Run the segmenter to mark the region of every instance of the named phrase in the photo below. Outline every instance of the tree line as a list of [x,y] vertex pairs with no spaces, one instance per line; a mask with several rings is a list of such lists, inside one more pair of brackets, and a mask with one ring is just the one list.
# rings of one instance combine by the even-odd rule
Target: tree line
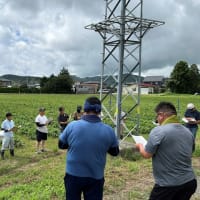
[[179,61],[175,66],[173,70],[170,75],[170,77],[167,83],[167,88],[169,88],[171,92],[176,93],[195,94],[193,93],[200,92],[200,75],[198,67],[196,64],[192,64],[190,67],[186,61]]
[[[40,79],[40,87],[33,87],[35,86],[30,87],[26,84],[23,84],[18,87],[20,88],[2,88],[2,89],[6,89],[9,92],[10,89],[15,90],[15,93],[19,92],[20,93],[47,93],[51,94],[55,93],[59,94],[68,93],[73,93],[73,86],[74,82],[68,71],[68,70],[63,67],[60,72],[57,76],[53,74],[49,77],[47,77],[45,76]],[[0,92],[1,92],[1,88],[0,87]]]
[[[186,61],[180,61],[175,64],[173,71],[171,73],[166,86],[172,93],[179,93],[192,94],[198,92],[200,92],[200,75],[198,67],[195,63],[190,66]],[[51,75],[49,78],[45,77],[41,78],[40,83],[41,88],[41,92],[46,93],[72,93],[73,91],[72,87],[74,82],[68,71],[68,70],[63,67],[58,75],[59,76]]]
[[[174,67],[166,84],[166,89],[168,89],[173,93],[192,94],[197,93],[195,92],[200,93],[200,75],[198,67],[195,63],[189,66],[187,62],[185,61],[178,61]],[[66,68],[63,67],[60,72],[57,76],[53,74],[49,77],[45,77],[45,76],[40,79],[40,88],[29,88],[27,84],[23,84],[18,88],[0,88],[0,93],[9,93],[7,92],[14,93],[18,93],[16,92],[23,93],[73,93],[73,87],[74,81],[69,72]]]
[[63,67],[58,75],[58,76],[53,75],[53,74],[49,77],[42,77],[40,81],[41,92],[46,93],[72,93],[73,91],[72,89],[74,81],[73,80],[69,73],[69,71]]

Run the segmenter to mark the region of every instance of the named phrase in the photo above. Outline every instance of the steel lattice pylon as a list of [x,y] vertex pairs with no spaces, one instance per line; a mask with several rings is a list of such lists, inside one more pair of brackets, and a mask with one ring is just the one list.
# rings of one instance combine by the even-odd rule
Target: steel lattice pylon
[[[116,127],[116,133],[119,139],[120,137],[122,126],[126,134],[125,138],[132,133],[139,134],[140,118],[140,111],[139,107],[140,103],[140,94],[141,72],[142,39],[149,29],[162,25],[164,22],[153,20],[143,18],[143,0],[105,0],[106,5],[104,21],[95,24],[91,24],[85,27],[87,29],[93,30],[99,33],[103,40],[102,67],[101,80],[100,99],[101,99],[104,112],[104,118],[108,117],[108,118]],[[132,74],[137,75],[135,80],[131,81],[137,83],[138,87],[137,92],[129,90],[125,87],[127,81]],[[104,83],[106,83],[110,81],[110,90],[105,94],[103,94]],[[122,95],[122,90],[127,90],[126,95]],[[126,118],[126,123],[124,123],[124,118]],[[117,89],[117,93],[113,92]]]

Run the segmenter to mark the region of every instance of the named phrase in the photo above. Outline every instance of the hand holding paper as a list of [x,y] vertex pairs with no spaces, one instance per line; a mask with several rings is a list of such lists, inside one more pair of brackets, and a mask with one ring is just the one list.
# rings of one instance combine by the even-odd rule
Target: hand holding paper
[[49,125],[53,122],[53,118],[49,118],[47,122],[47,125]]
[[196,121],[194,118],[184,117],[182,119],[183,122],[188,123],[195,123]]
[[140,136],[132,135],[132,137],[136,143],[137,144],[142,144],[144,147],[147,143],[147,140],[142,136]]

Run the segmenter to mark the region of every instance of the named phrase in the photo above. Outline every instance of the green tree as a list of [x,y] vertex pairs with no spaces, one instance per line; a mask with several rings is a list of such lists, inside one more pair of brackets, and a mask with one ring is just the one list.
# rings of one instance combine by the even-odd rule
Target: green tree
[[177,93],[193,93],[199,90],[200,82],[200,76],[198,68],[196,64],[192,64],[191,67],[189,67],[187,62],[183,61],[179,61],[175,66],[170,76],[170,80],[168,82],[167,86],[172,92]]
[[73,80],[70,75],[68,71],[68,70],[63,67],[60,72],[58,76],[56,76],[52,74],[49,78],[45,79],[43,77],[42,84],[43,82],[42,92],[49,93],[72,93],[72,90]]
[[57,78],[57,84],[60,91],[60,93],[71,93],[72,91],[72,87],[74,82],[68,71],[68,70],[63,67],[61,70],[61,71]]
[[190,75],[190,80],[189,84],[191,88],[191,93],[199,92],[200,90],[200,77],[199,70],[196,64],[192,64],[190,68],[190,73],[189,77]]
[[43,76],[40,80],[40,87],[44,87],[47,82],[48,82],[48,78],[44,76],[44,78]]

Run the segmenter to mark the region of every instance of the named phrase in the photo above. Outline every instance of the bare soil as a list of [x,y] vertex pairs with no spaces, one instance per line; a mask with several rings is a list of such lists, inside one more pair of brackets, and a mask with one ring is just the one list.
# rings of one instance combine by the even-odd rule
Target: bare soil
[[[138,174],[134,174],[134,176],[130,175],[127,174],[127,178],[125,180],[124,188],[119,191],[114,191],[114,189],[112,194],[104,194],[104,200],[147,200],[149,196],[150,191],[154,184],[154,181],[152,175],[151,169],[145,168],[141,168],[140,172]],[[195,193],[192,197],[191,200],[200,200],[200,176],[198,176],[197,177],[198,186]],[[195,170],[198,170],[198,175],[199,175],[200,165],[200,158],[196,157],[194,158],[193,159],[193,166]],[[136,193],[136,196],[132,195],[130,195],[134,193]],[[140,193],[140,195],[137,195],[137,193]]]

